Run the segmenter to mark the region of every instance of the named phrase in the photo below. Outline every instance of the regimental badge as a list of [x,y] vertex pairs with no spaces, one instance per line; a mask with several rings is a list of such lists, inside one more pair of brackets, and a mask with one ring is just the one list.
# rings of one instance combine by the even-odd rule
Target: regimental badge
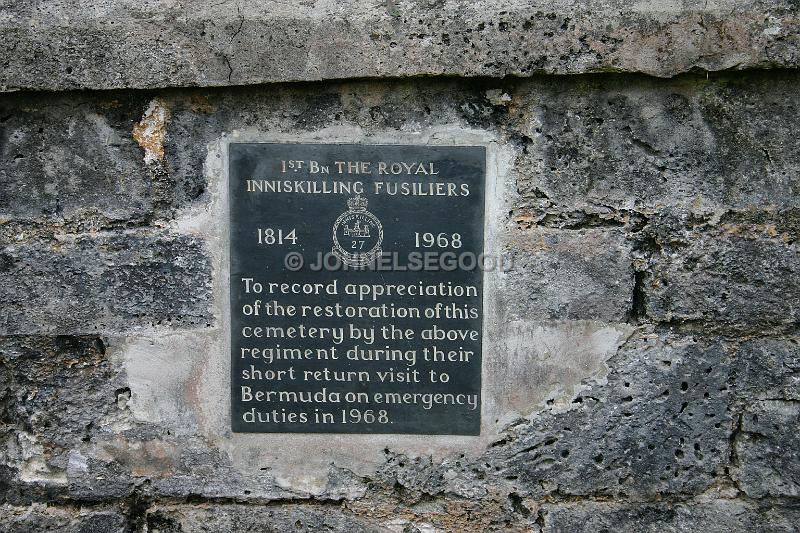
[[383,228],[381,223],[375,215],[366,210],[368,200],[359,194],[355,197],[347,200],[348,210],[338,217],[333,226],[333,251],[345,265],[356,267],[362,267],[373,262],[381,252],[381,246],[383,239]]

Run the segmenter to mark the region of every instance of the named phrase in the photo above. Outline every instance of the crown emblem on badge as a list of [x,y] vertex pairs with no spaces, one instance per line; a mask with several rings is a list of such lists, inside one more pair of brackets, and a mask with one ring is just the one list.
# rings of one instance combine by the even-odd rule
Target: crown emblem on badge
[[359,194],[353,198],[347,200],[348,208],[352,211],[365,211],[368,204],[368,200]]

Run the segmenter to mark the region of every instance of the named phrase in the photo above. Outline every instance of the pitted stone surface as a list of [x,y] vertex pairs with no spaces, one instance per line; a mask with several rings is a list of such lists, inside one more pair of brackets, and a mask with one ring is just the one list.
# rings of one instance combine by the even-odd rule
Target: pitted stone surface
[[0,508],[0,531],[11,533],[40,533],[44,532],[77,533],[89,533],[101,531],[105,533],[124,533],[129,531],[130,522],[123,509],[108,508],[69,510],[41,505],[28,508],[3,505]]
[[679,504],[657,504],[629,506],[603,502],[557,506],[547,506],[544,533],[566,533],[576,531],[604,531],[625,530],[641,532],[668,532],[703,531],[711,533],[723,533],[731,531],[769,531],[787,533],[795,530],[800,516],[800,508],[796,504],[778,508],[765,504],[760,505],[738,500],[721,500],[713,502],[691,501]]
[[[660,250],[652,256],[654,264],[644,283],[646,313],[658,321],[695,324],[710,329],[720,329],[736,332],[774,331],[793,330],[799,319],[800,288],[797,283],[800,267],[795,232],[781,223],[761,225],[743,224],[725,217],[717,222],[682,216],[680,221],[665,216],[661,225],[654,224],[653,240]],[[780,217],[791,225],[796,214]],[[660,233],[671,226],[679,231]]]
[[285,2],[204,2],[200,0],[143,3],[130,0],[104,0],[87,9],[77,0],[62,0],[43,4],[16,2],[3,4],[0,24],[2,67],[0,86],[6,90],[94,88],[98,89],[238,85],[272,82],[431,75],[487,76],[499,77],[600,72],[636,72],[666,77],[696,69],[711,71],[760,67],[796,67],[800,61],[797,5],[790,0],[739,0],[732,2],[631,2],[626,0],[560,1],[461,2],[421,0]]
[[610,496],[642,499],[660,494],[697,493],[706,490],[722,472],[727,456],[731,418],[728,407],[729,355],[721,344],[705,345],[653,331],[630,339],[608,363],[612,369],[606,385],[581,393],[573,399],[567,412],[544,412],[527,425],[516,425],[487,455],[502,469],[496,474],[508,480],[517,494],[539,498],[548,494]]
[[795,400],[772,399],[757,401],[746,407],[740,421],[740,426],[734,442],[734,450],[737,463],[733,476],[739,483],[745,493],[753,497],[778,496],[796,497],[800,495],[800,453],[796,444],[797,435],[800,428],[800,402]]
[[147,510],[146,523],[149,530],[165,533],[239,531],[294,531],[312,533],[323,531],[357,531],[367,533],[387,532],[386,528],[351,515],[335,504],[315,506],[292,505],[279,507],[256,507],[235,505],[224,505],[193,506],[189,505],[157,506]]

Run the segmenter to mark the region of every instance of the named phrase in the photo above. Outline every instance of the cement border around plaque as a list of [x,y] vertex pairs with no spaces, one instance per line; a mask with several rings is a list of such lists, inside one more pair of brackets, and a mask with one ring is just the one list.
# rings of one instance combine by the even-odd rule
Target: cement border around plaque
[[[292,142],[325,143],[481,145],[486,147],[486,167],[484,252],[501,254],[507,250],[513,229],[507,208],[516,193],[512,169],[516,150],[488,132],[454,125],[443,125],[420,132],[364,132],[357,128],[337,127],[296,135],[258,131],[231,131],[209,144],[204,170],[209,184],[210,202],[184,211],[173,225],[173,231],[203,239],[213,263],[214,325],[193,331],[144,332],[139,336],[125,338],[123,347],[114,355],[122,360],[132,386],[131,408],[137,418],[171,427],[174,434],[199,434],[228,456],[232,467],[246,476],[267,472],[291,494],[357,497],[352,484],[336,484],[335,477],[342,469],[366,477],[385,462],[385,450],[413,457],[427,456],[437,461],[451,455],[482,453],[511,423],[546,409],[569,409],[568,400],[575,391],[589,387],[592,382],[602,383],[608,371],[605,363],[632,332],[630,326],[589,321],[542,322],[504,316],[503,295],[508,289],[503,272],[484,273],[481,436],[243,433],[230,432],[230,330],[228,272],[228,144],[232,142]],[[544,360],[569,370],[570,379],[540,389],[522,385]],[[576,362],[570,351],[580,346],[580,362]],[[259,495],[256,486],[251,495]]]

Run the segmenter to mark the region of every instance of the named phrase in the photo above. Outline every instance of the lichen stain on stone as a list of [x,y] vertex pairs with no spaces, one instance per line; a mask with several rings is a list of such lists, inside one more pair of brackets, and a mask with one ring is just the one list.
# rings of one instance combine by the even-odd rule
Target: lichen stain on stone
[[204,114],[210,114],[216,111],[214,107],[206,96],[196,94],[189,97],[189,108],[194,112]]
[[169,118],[169,111],[165,103],[158,98],[154,98],[146,109],[140,122],[134,125],[132,134],[134,139],[145,152],[144,162],[149,165],[164,159],[164,142],[166,135],[166,128]]
[[[418,531],[422,533],[442,533],[446,532],[477,533],[491,530],[492,523],[508,513],[504,508],[507,497],[502,496],[503,491],[494,491],[485,497],[474,501],[452,498],[447,499],[429,495],[417,495],[407,494],[408,499],[403,506],[398,506],[393,499],[393,495],[381,494],[375,497],[346,503],[345,508],[356,515],[378,523],[388,532]],[[511,532],[531,531],[528,524],[519,524],[519,526],[501,530]]]
[[105,462],[118,464],[129,470],[133,476],[155,478],[166,478],[175,474],[180,458],[181,450],[172,442],[155,439],[133,442],[126,440],[118,435],[114,439],[100,442],[96,448],[95,455],[97,459]]

